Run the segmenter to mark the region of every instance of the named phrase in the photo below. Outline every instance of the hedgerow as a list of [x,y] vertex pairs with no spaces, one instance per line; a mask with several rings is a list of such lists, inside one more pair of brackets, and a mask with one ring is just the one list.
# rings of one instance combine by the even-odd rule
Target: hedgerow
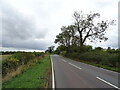
[[44,53],[37,52],[31,53],[33,52],[18,52],[13,54],[11,54],[13,55],[7,58],[8,59],[3,60],[2,65],[2,73],[3,77],[8,73],[12,71],[14,71],[21,65],[25,65],[26,64],[31,60],[35,59],[35,57],[38,57],[43,55]]

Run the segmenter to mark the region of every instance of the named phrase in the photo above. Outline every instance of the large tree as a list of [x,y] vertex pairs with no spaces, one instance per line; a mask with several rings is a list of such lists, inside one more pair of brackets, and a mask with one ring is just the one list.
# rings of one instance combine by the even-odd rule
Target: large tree
[[105,35],[106,31],[109,27],[111,25],[114,23],[114,20],[110,22],[107,21],[109,20],[103,21],[104,20],[100,21],[97,21],[97,18],[101,16],[99,15],[101,14],[97,13],[83,14],[82,12],[78,13],[79,12],[74,12],[73,17],[74,21],[74,25],[75,29],[73,30],[77,30],[79,34],[79,42],[80,40],[79,45],[82,46],[83,46],[86,40],[89,39],[91,42],[99,40],[101,42],[102,40],[106,41],[108,39]]
[[81,46],[82,47],[85,43],[87,39],[91,41],[92,42],[99,40],[101,42],[102,40],[106,41],[108,39],[105,35],[107,29],[108,31],[109,26],[113,24],[114,22],[114,20],[110,22],[107,21],[109,20],[103,21],[104,20],[99,21],[97,20],[100,16],[100,14],[98,13],[83,14],[82,12],[78,13],[79,12],[74,12],[73,16],[74,22],[74,24],[72,25],[67,26],[63,26],[61,29],[62,32],[58,35],[56,36],[55,43],[60,43],[58,44],[63,45],[67,47],[73,45]]

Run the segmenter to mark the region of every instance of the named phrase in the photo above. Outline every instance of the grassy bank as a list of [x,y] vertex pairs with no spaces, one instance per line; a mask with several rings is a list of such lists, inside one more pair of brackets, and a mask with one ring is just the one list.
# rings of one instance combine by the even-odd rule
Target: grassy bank
[[103,65],[98,64],[91,62],[90,62],[83,60],[77,60],[77,61],[88,64],[98,67],[102,68],[113,71],[118,72],[119,72],[119,71],[118,67],[111,67]]
[[50,82],[51,66],[50,61],[50,57],[48,56],[46,56],[42,59],[37,61],[36,64],[35,64],[29,68],[29,69],[22,73],[23,74],[18,75],[12,79],[2,84],[4,85],[1,87],[6,88],[43,88],[50,87],[49,82]]
[[[9,75],[10,77],[10,73],[12,77],[14,75],[12,74],[13,72],[15,76],[15,73],[14,72],[18,71],[22,72],[23,70],[24,69],[28,68],[28,67],[33,65],[33,63],[37,61],[38,58],[42,58],[44,55],[44,53],[42,52],[16,52],[12,54],[11,53],[7,54],[4,54],[1,56],[5,57],[2,61],[2,75],[3,79],[7,77]],[[6,55],[7,55],[7,58],[6,56],[5,55]],[[21,69],[22,71],[20,71]],[[10,55],[9,57],[8,54],[9,56]]]
[[74,60],[88,64],[99,67],[110,70],[114,71],[119,72],[119,68],[120,66],[118,56],[119,58],[119,54],[117,53],[110,53],[106,51],[100,50],[96,50],[98,51],[92,51],[80,53],[77,53],[73,52],[75,53],[70,53],[66,54],[66,57],[70,58]]
[[93,62],[90,62],[87,60],[75,59],[68,57],[66,57],[72,59],[73,60],[87,64],[91,65],[105,69],[117,72],[120,72],[119,68],[117,67],[110,67],[105,65],[97,64]]

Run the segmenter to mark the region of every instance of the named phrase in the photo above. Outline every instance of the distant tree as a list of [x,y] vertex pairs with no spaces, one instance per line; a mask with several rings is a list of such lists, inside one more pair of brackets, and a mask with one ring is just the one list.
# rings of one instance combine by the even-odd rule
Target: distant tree
[[116,49],[116,52],[119,53],[120,53],[120,49]]
[[95,50],[103,50],[103,48],[101,47],[96,47]]
[[44,52],[53,53],[54,51],[54,47],[56,46],[52,46],[48,47],[48,49]]
[[107,50],[111,50],[111,47],[108,47]]
[[57,47],[55,51],[56,54],[60,54],[64,51],[66,51],[66,47],[62,45],[61,45]]
[[92,46],[88,45],[86,47],[85,45],[86,51],[92,51]]

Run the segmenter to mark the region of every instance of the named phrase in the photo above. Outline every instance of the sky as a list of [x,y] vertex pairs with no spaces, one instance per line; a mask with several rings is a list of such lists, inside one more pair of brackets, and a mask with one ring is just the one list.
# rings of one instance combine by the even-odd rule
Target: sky
[[1,25],[0,34],[0,39],[1,37],[0,46],[0,50],[39,50],[43,51],[47,49],[49,46],[53,45],[57,46],[54,42],[56,35],[57,35],[61,32],[60,27],[65,26],[73,24],[73,20],[72,16],[75,10],[76,11],[82,11],[85,13],[96,12],[100,13],[101,17],[100,15],[101,20],[116,20],[116,25],[115,25],[111,27],[107,31],[106,35],[109,39],[105,42],[104,41],[100,43],[99,42],[95,43],[91,43],[88,41],[85,43],[88,45],[93,45],[91,46],[96,47],[100,46],[104,48],[109,47],[109,46],[113,48],[118,48],[118,27],[117,23],[118,19],[118,1],[120,0],[1,0],[0,3],[1,10],[0,11],[0,27]]

